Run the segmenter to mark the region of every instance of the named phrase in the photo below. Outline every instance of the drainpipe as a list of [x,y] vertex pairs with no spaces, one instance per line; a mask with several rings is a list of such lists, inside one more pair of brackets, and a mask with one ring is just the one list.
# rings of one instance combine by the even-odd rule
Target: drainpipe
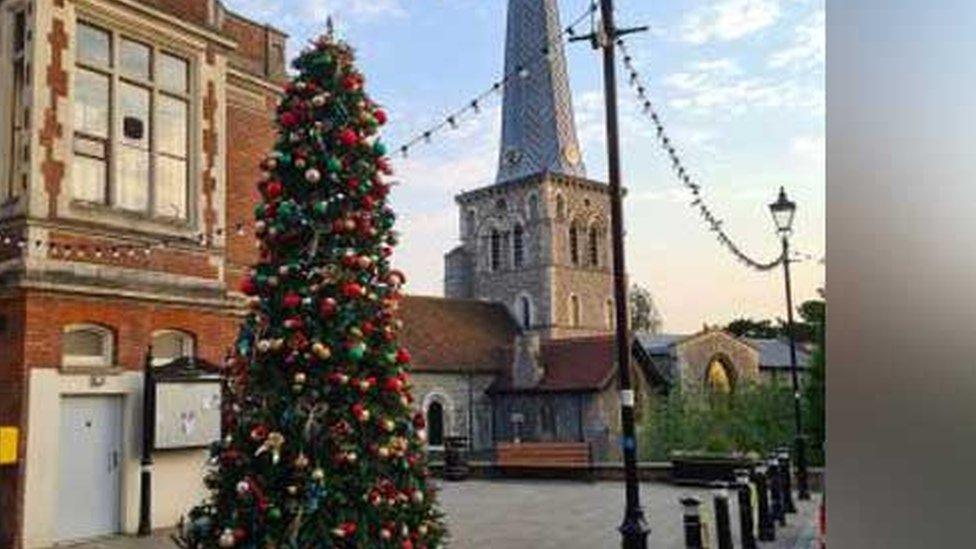
[[151,517],[151,474],[153,462],[152,451],[154,438],[155,416],[155,381],[152,369],[152,347],[150,344],[145,357],[143,397],[142,454],[140,484],[140,507],[138,535],[142,537],[150,536],[152,530]]

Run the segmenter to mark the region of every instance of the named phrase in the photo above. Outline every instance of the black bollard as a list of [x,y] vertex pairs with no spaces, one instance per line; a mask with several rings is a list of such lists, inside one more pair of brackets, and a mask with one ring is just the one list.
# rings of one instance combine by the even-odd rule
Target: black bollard
[[792,475],[791,462],[789,450],[784,448],[780,450],[779,454],[781,466],[782,480],[782,486],[784,497],[784,508],[786,513],[795,514],[797,511],[792,493]]
[[758,498],[758,529],[759,533],[758,537],[760,541],[775,541],[775,523],[770,513],[769,502],[769,495],[767,483],[767,473],[765,469],[757,468],[754,477]]
[[693,497],[685,497],[680,500],[684,510],[684,517],[683,521],[684,527],[686,549],[703,549],[702,526],[700,512],[700,501]]
[[742,549],[757,549],[757,545],[755,535],[755,525],[753,516],[752,495],[752,490],[747,471],[741,471],[737,473],[737,491],[739,512],[740,528],[740,534]]
[[729,496],[727,490],[722,489],[716,491],[714,495],[714,500],[717,541],[717,549],[733,549],[733,538],[730,518],[729,501]]
[[768,461],[769,467],[769,471],[767,480],[770,496],[771,513],[772,519],[782,526],[786,526],[785,511],[783,504],[783,499],[780,467],[777,458],[772,458]]

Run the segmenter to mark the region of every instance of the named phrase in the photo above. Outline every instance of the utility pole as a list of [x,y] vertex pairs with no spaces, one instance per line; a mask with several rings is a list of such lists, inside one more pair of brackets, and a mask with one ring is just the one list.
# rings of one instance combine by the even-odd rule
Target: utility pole
[[613,0],[600,0],[601,24],[589,35],[573,40],[590,40],[595,49],[603,49],[603,61],[606,114],[613,256],[613,272],[616,326],[616,351],[620,394],[623,437],[622,444],[625,471],[626,503],[624,519],[619,528],[623,549],[646,549],[649,530],[640,502],[636,452],[637,448],[635,429],[634,407],[635,399],[630,377],[630,338],[625,264],[621,174],[620,160],[615,49],[617,40],[624,35],[647,30],[647,27],[628,29],[618,29],[614,25]]

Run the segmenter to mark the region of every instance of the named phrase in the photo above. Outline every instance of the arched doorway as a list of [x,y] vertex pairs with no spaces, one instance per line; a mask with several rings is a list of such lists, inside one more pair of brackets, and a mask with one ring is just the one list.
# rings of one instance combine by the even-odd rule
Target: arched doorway
[[432,401],[428,407],[427,412],[427,418],[428,441],[430,446],[443,446],[444,442],[444,412],[443,405],[437,401]]
[[706,371],[705,381],[708,394],[713,395],[727,395],[732,392],[734,379],[725,361],[716,356],[711,359]]

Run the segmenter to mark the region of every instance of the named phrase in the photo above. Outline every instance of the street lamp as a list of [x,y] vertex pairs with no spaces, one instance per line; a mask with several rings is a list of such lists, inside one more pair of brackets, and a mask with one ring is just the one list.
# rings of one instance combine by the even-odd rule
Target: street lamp
[[801,397],[799,386],[794,325],[789,250],[789,237],[792,231],[792,225],[797,205],[786,197],[785,189],[781,186],[777,200],[769,206],[774,221],[782,242],[782,256],[785,278],[787,313],[787,327],[790,349],[790,367],[792,382],[795,423],[795,449],[797,456],[798,476],[797,480],[798,496],[800,500],[810,500],[807,471],[805,440],[802,429],[801,408]]

